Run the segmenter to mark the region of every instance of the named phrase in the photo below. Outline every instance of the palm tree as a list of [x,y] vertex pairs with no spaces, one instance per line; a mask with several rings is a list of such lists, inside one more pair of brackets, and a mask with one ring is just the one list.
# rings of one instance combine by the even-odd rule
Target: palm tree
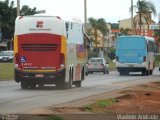
[[139,22],[138,23],[140,27],[140,31],[141,31],[142,19],[143,18],[146,22],[148,26],[149,29],[149,24],[152,22],[151,17],[151,13],[155,14],[153,15],[156,16],[157,12],[156,14],[156,10],[153,2],[144,0],[138,0],[136,6],[133,6],[133,7],[138,9],[138,13],[137,11],[139,17],[138,21],[137,19],[136,21],[134,17],[134,24],[135,26],[135,22]]
[[[2,33],[2,39],[10,39],[11,41],[12,37],[13,39],[14,33],[15,20],[17,16],[16,13],[17,9],[16,11],[16,7],[14,7],[14,1],[12,0],[10,3],[10,0],[6,0],[4,1],[0,1],[0,30]],[[24,5],[21,10],[21,14],[24,15],[32,15],[37,13],[35,6],[33,9],[32,9],[26,5]]]
[[10,4],[9,0],[5,0],[5,1],[0,2],[0,25],[1,31],[3,35],[3,38],[9,39],[13,38],[14,29],[14,25],[16,16],[16,9],[14,8],[14,4],[13,0]]
[[128,28],[123,29],[125,28],[120,28],[120,31],[122,35],[129,35],[129,32],[133,31],[132,30]]
[[97,39],[98,35],[97,31],[98,33],[98,30],[102,33],[103,37],[108,33],[108,29],[106,21],[102,18],[98,19],[96,19],[92,17],[88,19],[89,21],[89,22],[94,30],[93,36],[94,34],[94,40],[96,44],[96,49],[97,51],[97,46],[98,42]]

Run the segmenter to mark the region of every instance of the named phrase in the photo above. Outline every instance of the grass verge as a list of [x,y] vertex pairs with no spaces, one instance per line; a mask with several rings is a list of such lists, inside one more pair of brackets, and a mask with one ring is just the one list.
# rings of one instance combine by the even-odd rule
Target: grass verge
[[50,115],[52,116],[48,116],[45,120],[63,120],[65,119],[61,117],[56,115]]
[[14,64],[12,63],[0,63],[0,80],[13,80],[14,78]]
[[100,100],[91,105],[84,106],[82,109],[85,111],[94,112],[96,112],[97,113],[100,108],[105,108],[111,105],[112,105],[117,102],[117,100],[113,98],[109,98],[111,99],[101,100]]

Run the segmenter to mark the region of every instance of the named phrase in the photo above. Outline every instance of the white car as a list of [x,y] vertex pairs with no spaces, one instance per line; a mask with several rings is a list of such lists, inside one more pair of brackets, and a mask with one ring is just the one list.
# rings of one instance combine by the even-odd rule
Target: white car
[[91,58],[87,64],[86,66],[87,68],[86,72],[88,72],[86,74],[92,73],[91,74],[94,72],[103,72],[105,75],[106,73],[109,74],[109,66],[105,59],[103,58],[97,57],[99,58]]
[[13,51],[1,51],[0,54],[0,62],[13,62]]

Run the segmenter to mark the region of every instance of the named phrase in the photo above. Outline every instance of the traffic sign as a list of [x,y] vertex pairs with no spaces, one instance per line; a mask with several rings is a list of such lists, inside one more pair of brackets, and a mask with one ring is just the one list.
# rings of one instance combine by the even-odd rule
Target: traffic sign
[[155,25],[150,25],[150,29],[154,30],[155,29],[160,29],[160,25],[158,24],[153,24]]

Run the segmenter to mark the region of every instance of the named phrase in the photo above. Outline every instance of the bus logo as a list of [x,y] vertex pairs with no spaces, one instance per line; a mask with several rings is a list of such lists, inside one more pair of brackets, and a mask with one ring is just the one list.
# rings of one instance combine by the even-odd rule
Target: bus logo
[[26,61],[26,57],[21,57],[21,63],[25,63]]
[[38,28],[42,28],[43,26],[43,21],[37,21],[36,27]]

